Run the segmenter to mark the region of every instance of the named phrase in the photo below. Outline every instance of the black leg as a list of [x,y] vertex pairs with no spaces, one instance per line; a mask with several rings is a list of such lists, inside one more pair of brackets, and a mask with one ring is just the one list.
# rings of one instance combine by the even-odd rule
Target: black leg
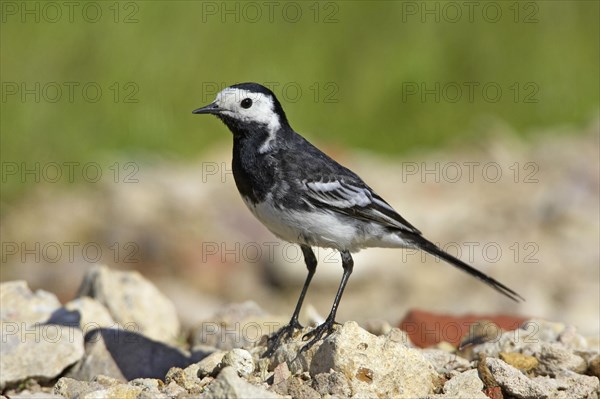
[[303,327],[299,324],[298,319],[304,299],[313,276],[316,270],[317,264],[317,260],[313,251],[309,246],[301,245],[301,247],[305,261],[308,270],[308,274],[304,284],[299,298],[293,314],[290,323],[300,329]]
[[317,266],[317,260],[313,251],[309,246],[301,245],[301,247],[308,271],[308,275],[307,276],[290,322],[285,326],[280,329],[269,338],[267,351],[263,355],[263,357],[267,357],[271,356],[279,345],[282,339],[289,337],[293,334],[294,330],[302,329],[302,325],[298,321],[299,316],[305,296]]
[[353,270],[353,266],[354,262],[349,251],[341,251],[341,255],[343,270],[343,276],[339,287],[335,297],[334,303],[328,316],[324,323],[315,328],[315,329],[304,335],[303,339],[310,340],[302,349],[301,351],[306,351],[321,339],[326,337],[332,333],[335,322],[335,318],[338,306],[349,278]]

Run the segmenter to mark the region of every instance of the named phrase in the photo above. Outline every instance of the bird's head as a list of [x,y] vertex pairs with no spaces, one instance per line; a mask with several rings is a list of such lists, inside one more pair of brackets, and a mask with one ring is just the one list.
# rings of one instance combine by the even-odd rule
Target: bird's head
[[241,83],[226,88],[217,94],[215,101],[208,105],[197,109],[192,112],[195,114],[211,114],[220,118],[230,129],[234,133],[265,128],[269,131],[273,132],[288,126],[287,119],[281,105],[271,90],[257,83]]

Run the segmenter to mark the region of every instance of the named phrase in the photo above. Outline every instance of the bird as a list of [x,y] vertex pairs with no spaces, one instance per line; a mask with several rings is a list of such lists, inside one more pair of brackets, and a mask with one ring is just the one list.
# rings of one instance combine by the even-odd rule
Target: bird
[[279,101],[270,89],[258,83],[248,82],[231,85],[220,91],[212,103],[192,111],[193,114],[210,114],[220,119],[233,134],[232,174],[238,190],[245,204],[258,220],[280,239],[300,246],[308,272],[290,322],[270,336],[266,356],[272,355],[279,345],[303,327],[299,322],[299,315],[309,286],[317,268],[317,259],[312,247],[331,248],[338,251],[342,262],[343,274],[330,311],[325,321],[303,336],[302,352],[334,332],[336,312],[354,266],[352,254],[364,248],[375,247],[408,248],[424,251],[475,277],[516,302],[524,300],[518,293],[459,259],[449,254],[424,237],[422,233],[404,218],[354,172],[340,164],[320,150],[292,128]]

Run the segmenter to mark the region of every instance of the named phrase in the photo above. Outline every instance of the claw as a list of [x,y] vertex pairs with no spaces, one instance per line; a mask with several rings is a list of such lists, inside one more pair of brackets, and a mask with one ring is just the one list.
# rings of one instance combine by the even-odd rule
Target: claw
[[311,340],[301,348],[300,353],[307,351],[319,341],[326,338],[334,332],[335,330],[334,326],[340,324],[333,320],[327,319],[324,323],[318,326],[311,331],[305,334],[302,338],[303,341],[306,341],[310,339]]
[[275,350],[281,345],[282,341],[291,338],[295,330],[300,330],[304,327],[296,320],[292,320],[290,323],[283,327],[269,337],[267,341],[267,349],[261,357],[265,358],[270,357],[274,354]]

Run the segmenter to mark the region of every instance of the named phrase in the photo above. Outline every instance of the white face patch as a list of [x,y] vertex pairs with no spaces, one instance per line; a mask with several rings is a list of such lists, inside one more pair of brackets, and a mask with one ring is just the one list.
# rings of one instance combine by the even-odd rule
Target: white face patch
[[[222,114],[235,119],[248,123],[257,123],[266,125],[269,134],[268,138],[258,150],[262,153],[268,151],[271,142],[275,137],[276,132],[281,126],[280,120],[274,109],[274,103],[271,97],[262,93],[257,93],[237,88],[226,88],[217,94],[215,102],[221,110]],[[246,108],[242,105],[245,101],[246,105],[250,99],[251,105]]]

